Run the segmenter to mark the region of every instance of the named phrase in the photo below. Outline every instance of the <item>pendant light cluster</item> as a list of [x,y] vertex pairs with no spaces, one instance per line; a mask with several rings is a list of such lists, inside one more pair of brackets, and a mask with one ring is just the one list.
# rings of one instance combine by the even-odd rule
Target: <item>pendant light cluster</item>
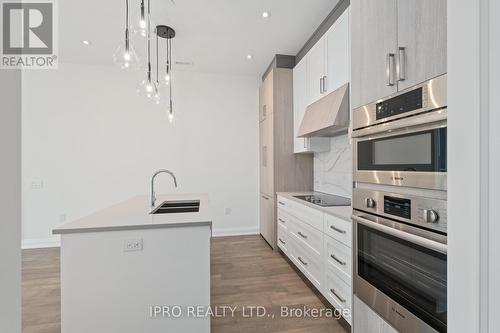
[[[125,22],[125,42],[120,45],[113,55],[114,63],[119,67],[125,70],[146,70],[146,77],[141,81],[137,90],[138,94],[152,100],[155,104],[160,105],[163,101],[167,101],[168,111],[168,117],[171,123],[173,120],[172,83],[172,40],[175,36],[175,30],[168,26],[164,25],[153,25],[151,18],[151,0],[146,0],[148,5],[145,5],[145,0],[140,1],[140,10],[134,14],[132,24],[130,24],[129,9],[129,0],[125,0],[125,7],[126,11]],[[145,64],[141,62],[135,50],[130,42],[130,37],[132,31],[132,34],[145,42],[147,57]],[[160,79],[159,61],[160,57],[159,52],[160,42],[160,38],[166,40],[166,68]],[[156,45],[155,60],[156,69],[155,78],[152,74],[152,33],[154,33]]]

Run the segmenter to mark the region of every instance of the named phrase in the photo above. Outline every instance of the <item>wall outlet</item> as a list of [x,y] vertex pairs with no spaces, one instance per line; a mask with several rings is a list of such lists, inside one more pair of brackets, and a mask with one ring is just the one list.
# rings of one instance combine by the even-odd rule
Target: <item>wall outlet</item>
[[130,239],[124,241],[124,252],[142,251],[143,249],[143,239]]
[[30,184],[30,188],[36,190],[42,189],[44,188],[44,184],[43,180],[32,180]]
[[230,215],[231,213],[231,208],[225,208],[224,213],[225,211],[225,215]]

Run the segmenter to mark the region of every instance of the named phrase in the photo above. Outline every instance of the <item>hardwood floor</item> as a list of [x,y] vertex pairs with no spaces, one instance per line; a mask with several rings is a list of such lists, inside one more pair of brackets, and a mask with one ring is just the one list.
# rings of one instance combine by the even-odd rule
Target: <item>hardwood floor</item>
[[[211,255],[211,294],[213,306],[228,306],[237,307],[234,316],[216,317],[212,318],[212,333],[265,333],[269,332],[290,333],[306,332],[311,333],[341,333],[348,332],[345,321],[325,317],[317,318],[280,317],[281,305],[291,309],[315,308],[325,309],[320,296],[316,294],[279,253],[273,251],[260,236],[239,236],[233,237],[214,238],[212,242]],[[59,249],[23,250],[23,333],[60,333]],[[266,311],[266,317],[248,316],[251,308],[246,306],[262,306]]]

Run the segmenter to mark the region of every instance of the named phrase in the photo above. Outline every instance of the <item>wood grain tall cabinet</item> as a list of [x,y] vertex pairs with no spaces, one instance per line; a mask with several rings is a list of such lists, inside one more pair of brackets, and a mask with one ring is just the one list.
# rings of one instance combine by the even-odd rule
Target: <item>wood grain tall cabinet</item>
[[294,154],[294,147],[293,78],[292,69],[286,68],[272,68],[265,77],[260,89],[259,123],[260,139],[260,233],[273,249],[276,249],[276,237],[277,233],[276,212],[277,207],[276,192],[310,191],[313,187],[313,156]]

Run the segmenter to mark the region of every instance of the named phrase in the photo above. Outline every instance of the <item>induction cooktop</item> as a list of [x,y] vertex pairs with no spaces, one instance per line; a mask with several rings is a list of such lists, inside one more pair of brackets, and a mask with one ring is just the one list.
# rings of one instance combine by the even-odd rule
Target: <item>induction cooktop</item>
[[323,193],[315,193],[310,195],[304,195],[294,196],[295,198],[309,202],[316,205],[324,207],[341,206],[350,206],[352,201],[348,198],[340,196],[327,194]]

